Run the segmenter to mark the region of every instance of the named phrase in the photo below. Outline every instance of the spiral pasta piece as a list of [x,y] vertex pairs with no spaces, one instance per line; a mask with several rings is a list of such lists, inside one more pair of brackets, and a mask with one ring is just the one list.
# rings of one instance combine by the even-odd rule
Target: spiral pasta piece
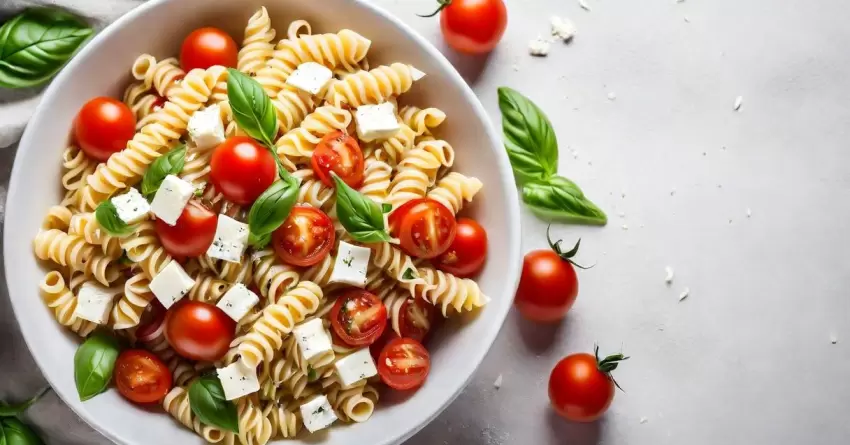
[[307,204],[313,207],[321,209],[327,213],[335,204],[335,190],[317,178],[312,168],[305,168],[294,171],[292,175],[301,180],[297,202]]
[[425,283],[406,283],[402,285],[415,297],[419,297],[436,306],[440,306],[444,317],[448,316],[451,311],[458,313],[474,310],[487,304],[491,299],[482,293],[477,283],[470,279],[462,279],[455,276],[429,267],[419,268],[419,274],[423,279]]
[[364,175],[364,179],[359,191],[360,193],[379,203],[385,202],[387,198],[391,183],[392,167],[388,164],[372,158],[367,158],[365,162]]
[[277,303],[281,301],[288,290],[296,286],[301,278],[299,271],[292,267],[279,261],[274,250],[268,248],[252,254],[252,261],[254,265],[254,282],[260,291],[261,295],[271,304]]
[[174,386],[163,399],[163,409],[171,415],[175,419],[189,429],[194,431],[204,438],[207,442],[215,444],[221,442],[225,439],[228,433],[216,427],[204,425],[193,415],[189,401],[188,394],[188,388],[180,386]]
[[289,409],[287,406],[274,402],[270,402],[263,410],[264,415],[268,418],[272,428],[271,439],[286,439],[295,438],[300,430],[301,426],[301,421],[300,410]]
[[352,118],[351,113],[344,109],[328,105],[317,109],[306,117],[299,127],[287,133],[278,140],[275,145],[278,156],[283,159],[287,159],[296,164],[308,162],[311,157],[316,146],[324,136],[338,130],[344,130],[350,125]]
[[429,108],[423,109],[413,106],[405,106],[399,112],[401,119],[408,127],[412,129],[417,137],[427,134],[431,134],[432,130],[441,125],[446,120],[446,114],[442,111],[436,108]]
[[138,325],[141,319],[142,314],[154,297],[149,287],[150,281],[144,274],[135,274],[124,283],[124,291],[122,295],[115,303],[112,308],[110,315],[109,324],[110,328],[117,330],[128,329]]
[[400,283],[413,284],[422,284],[423,280],[419,275],[411,257],[396,247],[387,242],[373,243],[363,245],[371,249],[371,260],[372,264],[386,272],[391,277]]
[[254,396],[249,396],[238,399],[237,404],[239,439],[242,445],[266,445],[274,433],[274,429],[269,418],[265,414],[263,408],[260,404],[259,400]]
[[73,215],[69,222],[68,231],[68,235],[75,235],[83,237],[87,243],[98,246],[107,257],[114,260],[120,257],[123,252],[119,239],[110,235],[103,230],[97,220],[94,213],[80,213]]
[[97,281],[106,286],[118,279],[121,274],[116,264],[110,264],[110,259],[95,251],[95,247],[85,242],[82,237],[71,235],[56,229],[40,231],[34,241],[34,252],[39,259],[52,261],[57,264],[68,267],[72,270],[83,272],[88,276],[94,277]]
[[442,204],[456,215],[463,208],[464,202],[471,202],[476,194],[483,188],[483,183],[475,177],[468,177],[460,173],[454,172],[450,172],[437,183],[436,187],[431,190],[427,193],[427,197],[433,199]]
[[361,71],[334,83],[331,102],[338,106],[345,103],[352,107],[358,107],[368,104],[379,104],[387,101],[393,96],[398,96],[410,90],[414,82],[415,67],[401,63],[395,63],[388,66],[380,66],[369,71]]
[[265,66],[267,60],[272,58],[274,51],[274,41],[276,33],[272,27],[270,18],[266,7],[260,7],[250,18],[247,24],[242,45],[243,45],[238,54],[237,69],[242,72],[250,74],[256,74],[259,70]]
[[74,145],[70,145],[63,151],[63,167],[62,184],[65,190],[72,192],[77,191],[86,185],[88,176],[94,172],[98,163],[91,159],[78,147]]
[[275,108],[281,131],[285,133],[295,128],[312,112],[313,112],[319,103],[313,96],[288,84],[282,87],[275,98],[272,99],[272,104]]
[[301,363],[297,362],[300,357],[293,356],[289,351],[295,342],[291,335],[284,342],[283,348],[284,352],[279,356],[273,359],[266,368],[269,371],[261,383],[261,391],[265,397],[271,400],[277,400],[286,395],[291,395],[294,399],[302,398],[309,383],[309,371],[302,368]]
[[416,136],[412,129],[403,123],[400,123],[400,130],[396,135],[388,139],[369,144],[375,146],[371,150],[379,160],[383,158],[379,153],[383,153],[388,163],[395,165],[404,157],[406,153],[414,147]]
[[150,89],[145,87],[144,83],[138,82],[129,85],[126,89],[123,96],[123,101],[132,111],[136,119],[136,131],[140,130],[146,122],[146,118],[154,112],[155,108],[159,106],[159,101],[162,99]]
[[365,289],[376,295],[380,299],[385,299],[388,294],[394,290],[396,283],[394,279],[386,275],[382,269],[374,265],[374,263],[368,268]]
[[160,96],[166,97],[177,88],[180,82],[187,74],[180,67],[179,61],[175,58],[170,58],[158,61],[153,56],[146,54],[138,56],[131,69],[131,72],[136,79],[142,81],[142,86],[144,90],[149,90],[153,87]]
[[327,398],[340,420],[347,422],[354,422],[358,423],[367,421],[374,412],[375,405],[379,398],[378,392],[371,384],[344,389],[337,384],[325,388]]
[[73,212],[65,206],[58,205],[56,206],[51,206],[42,222],[41,229],[48,230],[54,229],[62,231],[67,231],[73,218]]
[[447,142],[439,140],[427,140],[419,143],[414,149],[407,152],[398,167],[398,171],[392,182],[387,201],[395,208],[410,200],[425,197],[429,186],[435,183],[440,168],[447,168],[452,166],[454,161],[454,150]]
[[190,300],[203,302],[211,304],[215,304],[225,294],[229,288],[229,283],[214,276],[205,273],[201,273],[195,277],[195,283],[190,291],[188,296]]
[[151,280],[163,270],[172,260],[172,258],[160,243],[156,230],[154,221],[146,221],[139,224],[134,233],[129,236],[120,239],[120,243],[127,255],[128,259],[138,264],[146,275]]
[[77,297],[68,287],[61,273],[57,271],[52,271],[47,273],[40,283],[39,287],[43,298],[48,307],[53,311],[56,319],[61,325],[66,327],[81,337],[86,337],[97,328],[97,324],[91,322],[80,318],[75,315],[76,307],[78,302]]

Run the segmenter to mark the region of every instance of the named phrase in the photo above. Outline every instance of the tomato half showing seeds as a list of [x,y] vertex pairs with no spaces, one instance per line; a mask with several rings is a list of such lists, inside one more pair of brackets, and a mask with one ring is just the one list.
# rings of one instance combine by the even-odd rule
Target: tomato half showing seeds
[[218,215],[196,200],[191,200],[185,208],[174,226],[169,225],[160,219],[156,219],[156,230],[163,247],[173,256],[197,257],[203,255],[212,243],[216,233]]
[[373,294],[367,291],[359,289],[352,289],[340,295],[331,310],[330,317],[333,330],[344,343],[353,346],[367,346],[375,342],[383,333],[387,324],[387,309],[381,300]]
[[296,206],[291,211],[284,223],[273,233],[272,244],[279,258],[285,263],[301,267],[312,266],[322,261],[329,253],[335,242],[335,231],[332,220],[322,211],[312,207]]
[[490,52],[494,49],[503,36],[507,26],[507,10],[503,0],[438,0],[440,7],[436,12],[441,12],[440,22],[443,36],[448,45],[460,52],[471,54],[478,54]]
[[420,298],[408,298],[402,305],[399,310],[398,319],[393,321],[398,324],[392,328],[397,329],[401,337],[413,339],[417,341],[422,342],[431,329],[436,312],[436,310],[434,306]]
[[356,139],[342,131],[337,131],[327,135],[320,141],[312,155],[311,162],[314,173],[329,187],[335,187],[331,172],[336,173],[344,183],[355,189],[360,187],[364,178],[364,159],[363,154]]
[[430,198],[419,198],[407,202],[393,211],[389,218],[389,224],[392,235],[400,239],[402,249],[408,254],[415,257],[427,259],[437,257],[448,249],[454,240],[456,234],[457,224],[453,215],[450,210],[440,203]]
[[596,420],[608,410],[614,396],[616,382],[611,375],[621,361],[628,359],[621,354],[612,355],[600,360],[598,356],[598,347],[595,355],[584,353],[570,355],[561,360],[553,369],[549,381],[549,395],[552,406],[558,414],[569,420],[581,422],[590,422]]
[[251,138],[242,136],[235,136],[227,139],[214,150],[210,163],[211,170],[210,179],[214,186],[229,200],[240,205],[250,205],[278,178],[277,165],[274,158],[270,151]]
[[215,65],[220,65],[225,67],[236,68],[237,64],[238,46],[232,37],[220,28],[206,27],[195,30],[185,38],[181,48],[180,61],[182,69],[187,72],[195,68],[206,69]]
[[485,229],[474,220],[467,218],[458,218],[456,236],[448,249],[434,260],[434,264],[438,269],[462,278],[468,278],[478,273],[486,263],[487,249],[487,235]]
[[398,390],[407,390],[419,387],[425,382],[430,370],[430,357],[428,352],[422,344],[415,340],[408,338],[399,338],[391,341],[385,346],[377,362],[378,372],[383,382],[392,388]]
[[136,121],[134,113],[127,105],[120,101],[109,97],[97,97],[88,101],[79,111],[74,122],[74,131],[75,139],[85,154],[91,158],[101,162],[106,162],[113,153],[119,152],[126,148],[127,142],[134,137]]
[[165,364],[156,356],[149,351],[137,349],[130,349],[122,352],[116,360],[114,371],[114,380],[120,394],[130,401],[137,403],[152,403],[161,400],[172,387],[172,378],[171,373]]
[[183,301],[171,308],[168,312],[166,319],[165,330],[166,338],[173,349],[183,357],[194,360],[213,361],[221,359],[227,352],[234,337],[236,325],[235,321],[217,307],[211,304],[194,301]]

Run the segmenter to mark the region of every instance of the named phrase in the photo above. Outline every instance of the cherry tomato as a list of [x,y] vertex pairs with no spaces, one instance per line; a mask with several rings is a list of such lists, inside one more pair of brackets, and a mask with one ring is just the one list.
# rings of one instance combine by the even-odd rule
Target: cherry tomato
[[384,332],[387,322],[387,309],[381,300],[373,294],[367,291],[359,289],[352,289],[340,295],[331,310],[330,317],[333,330],[345,344],[353,346],[367,346],[375,342]]
[[507,26],[507,11],[503,0],[439,0],[440,8],[433,14],[425,17],[429,17],[441,13],[440,19],[443,36],[448,45],[460,52],[471,54],[480,54],[492,51],[502,38]]
[[430,357],[428,352],[422,344],[415,340],[408,338],[399,338],[391,341],[385,346],[377,362],[378,372],[383,382],[392,388],[398,390],[407,390],[419,387],[424,383],[430,370]]
[[455,238],[457,225],[454,217],[450,210],[440,203],[430,198],[419,198],[407,202],[393,211],[389,218],[389,224],[391,233],[400,239],[401,247],[407,254],[415,257],[427,259],[434,258],[445,252],[450,246]]
[[161,400],[172,387],[172,375],[168,368],[159,358],[149,351],[138,349],[130,349],[122,352],[116,360],[114,369],[115,383],[121,395],[134,403],[152,403]]
[[149,342],[160,336],[161,333],[164,328],[164,322],[166,314],[166,311],[163,305],[157,300],[153,299],[148,306],[148,311],[143,315],[143,319],[136,331],[136,337],[143,342]]
[[448,250],[435,259],[433,263],[438,269],[462,278],[468,278],[478,273],[482,268],[486,260],[487,252],[487,235],[485,229],[474,220],[467,218],[458,218],[456,235]]
[[180,60],[182,69],[187,72],[195,68],[206,69],[215,65],[234,68],[237,66],[238,47],[233,38],[221,29],[210,27],[206,27],[195,30],[186,37],[181,47]]
[[401,337],[413,339],[417,341],[422,342],[431,329],[433,320],[436,313],[435,307],[420,298],[409,298],[404,302],[399,310],[399,315],[398,326]]
[[169,225],[160,219],[156,219],[156,230],[163,247],[173,256],[197,257],[203,255],[211,244],[215,236],[217,225],[218,215],[196,200],[191,200],[185,208],[174,226]]
[[218,360],[225,355],[234,337],[236,322],[215,305],[194,301],[183,301],[170,309],[166,317],[165,332],[168,342],[175,351],[182,356],[193,360],[214,361]]
[[97,97],[88,101],[80,110],[75,118],[74,125],[75,140],[89,157],[101,162],[106,162],[113,153],[119,152],[126,148],[127,142],[134,137],[136,121],[134,113],[127,105],[120,101],[109,97]]
[[251,138],[242,136],[235,136],[227,139],[215,149],[210,162],[211,169],[210,178],[215,187],[229,200],[240,205],[250,205],[277,179],[277,166],[274,158],[270,151]]
[[615,369],[622,360],[629,359],[621,354],[611,355],[600,361],[597,347],[596,356],[587,353],[573,354],[562,359],[553,369],[549,381],[549,395],[552,406],[558,414],[569,420],[583,422],[590,422],[599,418],[609,408],[614,396],[614,389],[616,383],[610,373]]
[[156,112],[164,106],[166,102],[166,100],[163,96],[156,95],[154,100],[150,105],[149,112],[152,113]]
[[361,186],[364,176],[364,157],[356,139],[342,131],[336,131],[325,136],[319,143],[313,153],[311,161],[314,172],[328,187],[334,187],[334,182],[330,172],[336,173],[346,184],[355,189]]
[[291,211],[284,223],[273,233],[272,243],[277,254],[282,261],[289,264],[302,267],[311,266],[320,262],[328,255],[335,242],[335,230],[332,220],[322,211],[312,207],[296,206]]

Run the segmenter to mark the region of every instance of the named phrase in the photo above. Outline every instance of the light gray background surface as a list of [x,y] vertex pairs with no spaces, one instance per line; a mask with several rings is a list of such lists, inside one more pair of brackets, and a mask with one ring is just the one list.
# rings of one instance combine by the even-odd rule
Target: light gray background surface
[[[560,141],[560,173],[575,180],[611,217],[607,228],[553,227],[553,233],[571,242],[582,236],[581,261],[597,267],[580,273],[581,289],[577,304],[560,327],[533,326],[511,313],[496,343],[470,386],[438,419],[407,443],[411,445],[688,444],[845,444],[850,438],[847,410],[850,405],[850,307],[847,221],[850,216],[850,42],[850,6],[845,0],[586,0],[593,11],[583,11],[574,0],[509,0],[510,22],[503,44],[488,58],[461,57],[444,50],[475,89],[497,123],[496,86],[509,85],[529,95],[550,115]],[[622,350],[633,357],[616,372],[622,388],[605,419],[592,425],[569,424],[554,416],[547,406],[547,375],[556,361],[567,353],[591,350],[595,341],[606,351]],[[5,295],[0,298],[0,400],[18,400],[45,384],[19,335]],[[30,410],[30,417],[52,444],[106,444],[52,395]],[[554,14],[572,19],[579,31],[571,45],[555,44],[548,58],[532,59],[527,53],[527,41],[548,31],[548,18]],[[440,42],[437,22],[413,16],[432,7],[430,0],[374,0],[400,16],[433,41]],[[526,213],[522,235],[525,250],[545,247],[545,224]],[[11,166],[12,152],[0,152],[0,215]],[[665,285],[665,265],[675,268],[674,283]],[[736,96],[744,97],[741,110],[732,110]],[[501,373],[504,385],[498,391],[492,384]],[[681,303],[677,299],[686,287],[691,295]]]

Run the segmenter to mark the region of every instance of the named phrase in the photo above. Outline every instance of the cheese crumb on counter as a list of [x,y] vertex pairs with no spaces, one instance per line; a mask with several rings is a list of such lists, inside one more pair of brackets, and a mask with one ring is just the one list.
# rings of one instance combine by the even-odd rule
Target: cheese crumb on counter
[[665,279],[665,281],[668,285],[672,283],[674,276],[674,271],[672,267],[668,266],[665,269],[666,274]]
[[500,373],[494,383],[494,386],[497,390],[501,388],[503,381],[503,377]]
[[735,100],[734,105],[734,109],[735,111],[739,111],[742,105],[743,99],[743,97],[742,96],[738,96]]
[[578,3],[581,8],[587,11],[591,11],[591,7],[587,4],[585,0],[578,0]]
[[573,23],[567,19],[556,16],[552,16],[550,19],[551,29],[551,34],[562,41],[567,42],[571,40],[576,35],[576,29]]
[[540,35],[535,39],[529,42],[529,54],[533,56],[540,57],[544,57],[548,56],[551,46],[549,41],[544,39]]
[[683,291],[679,296],[679,301],[682,301],[688,297],[690,293],[690,289],[686,287]]

